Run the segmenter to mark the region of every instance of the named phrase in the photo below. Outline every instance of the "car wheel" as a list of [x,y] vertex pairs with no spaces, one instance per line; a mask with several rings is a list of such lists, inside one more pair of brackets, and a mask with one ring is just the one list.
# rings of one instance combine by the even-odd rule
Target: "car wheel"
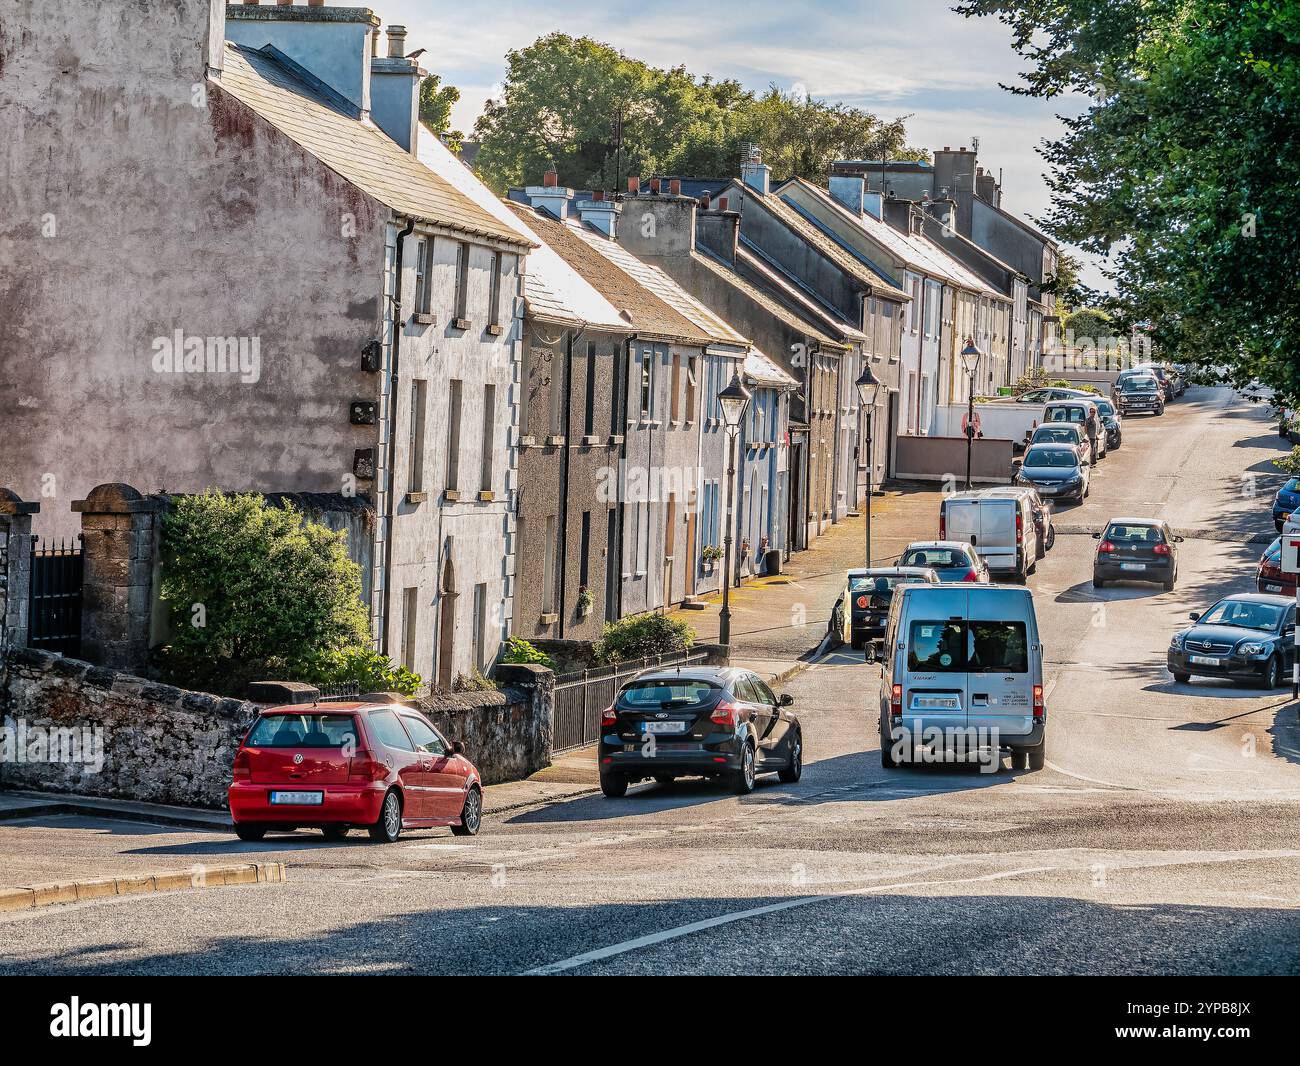
[[797,732],[792,741],[790,760],[787,768],[780,770],[778,776],[780,781],[787,784],[796,783],[800,780],[802,773],[802,742],[801,733]]
[[235,823],[235,829],[236,835],[241,841],[250,842],[256,842],[262,840],[266,832],[266,828],[261,826]]
[[1028,768],[1028,752],[1024,751],[1012,751],[1010,757],[1011,768],[1015,770],[1024,770]]
[[1106,580],[1093,576],[1092,584],[1095,589],[1103,589],[1106,585]]
[[385,843],[394,843],[400,838],[402,827],[402,805],[400,797],[396,791],[389,791],[385,796],[377,821],[368,829],[370,837],[373,841]]
[[1173,591],[1175,584],[1175,580],[1171,579],[1163,583],[1163,587],[1165,591]]
[[1184,684],[1190,682],[1191,677],[1190,673],[1174,671],[1172,673],[1173,678],[1177,683]]
[[1038,556],[1036,555],[1034,560],[1031,562],[1026,571],[1026,576],[1036,574]]
[[1027,763],[1027,769],[1031,771],[1040,771],[1044,769],[1045,765],[1045,741],[1036,747],[1029,749],[1025,752]]
[[349,833],[349,827],[345,826],[327,826],[322,828],[322,833],[326,840],[336,841],[345,839]]
[[1281,667],[1277,656],[1272,656],[1267,664],[1264,681],[1264,688],[1271,690],[1277,688],[1280,683]]
[[888,738],[882,737],[881,746],[881,760],[882,768],[887,769],[897,769],[901,765],[901,761],[893,755],[893,743]]
[[608,798],[620,798],[626,795],[628,784],[627,778],[621,774],[600,774],[600,786],[602,794]]
[[1081,497],[1081,501],[1088,498],[1090,494],[1090,480],[1085,486]]
[[1155,412],[1156,416],[1163,416],[1165,410],[1163,406],[1159,406]]
[[740,766],[737,770],[728,772],[726,780],[731,790],[738,795],[745,795],[751,793],[755,787],[756,767],[756,756],[754,748],[751,743],[746,742],[742,750]]
[[1046,550],[1051,551],[1054,546],[1056,537],[1054,526],[1049,529],[1046,542]]
[[476,787],[472,786],[467,793],[460,817],[462,823],[451,827],[453,834],[459,836],[472,836],[477,835],[481,826],[482,808],[482,798],[481,791]]

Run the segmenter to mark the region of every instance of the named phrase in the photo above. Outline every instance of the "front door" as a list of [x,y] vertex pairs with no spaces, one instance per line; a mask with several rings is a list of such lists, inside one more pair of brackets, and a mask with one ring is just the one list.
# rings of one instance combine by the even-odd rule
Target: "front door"
[[696,554],[697,518],[696,507],[690,507],[686,519],[686,541],[685,545],[686,557],[685,572],[687,585],[686,594],[693,596],[697,590],[698,567]]
[[395,713],[389,710],[369,713],[366,721],[368,729],[385,749],[384,753],[375,752],[376,757],[386,757],[397,772],[402,791],[404,822],[428,820],[431,816],[427,788],[426,764],[427,760],[423,752],[418,750]]
[[674,592],[674,582],[676,535],[675,525],[677,509],[677,498],[675,494],[668,497],[665,528],[664,563],[664,608],[671,606],[676,600]]

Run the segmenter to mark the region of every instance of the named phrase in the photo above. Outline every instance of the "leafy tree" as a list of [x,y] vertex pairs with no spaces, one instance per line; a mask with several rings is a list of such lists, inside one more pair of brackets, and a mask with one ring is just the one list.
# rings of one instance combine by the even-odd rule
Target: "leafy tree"
[[248,681],[260,677],[292,677],[308,671],[324,657],[369,648],[369,627],[361,595],[360,569],[347,555],[343,534],[308,521],[291,506],[273,506],[258,494],[226,494],[212,491],[176,498],[163,518],[161,596],[169,610],[175,635],[162,656],[163,672],[175,683],[241,696]]
[[725,176],[736,173],[746,143],[758,143],[776,174],[824,181],[828,163],[836,157],[887,154],[892,158],[923,158],[925,154],[905,147],[903,120],[886,123],[863,110],[787,94],[774,87],[759,97],[733,80],[692,75],[681,65],[664,71],[589,38],[553,33],[507,55],[508,70],[502,99],[488,103],[474,130],[481,147],[475,165],[481,177],[499,189],[538,180],[553,163],[562,184],[614,188],[620,167],[612,137],[615,115],[623,114],[621,175],[667,173]]
[[439,74],[429,74],[421,82],[419,89],[419,120],[434,134],[444,139],[452,152],[459,152],[463,139],[463,132],[450,129],[452,107],[460,100],[460,89],[450,85],[442,86]]
[[1044,224],[1053,235],[1093,253],[1113,256],[1106,269],[1116,293],[1107,303],[1122,331],[1134,323],[1145,325],[1164,355],[1215,371],[1239,388],[1257,382],[1289,400],[1300,396],[1300,360],[1295,353],[1300,317],[1300,228],[1293,224],[1300,207],[1300,139],[1294,135],[1300,96],[1300,6],[1289,0],[960,0],[956,10],[968,16],[995,16],[1011,28],[1014,47],[1030,64],[1015,92],[1044,97],[1083,92],[1092,105],[1066,122],[1063,136],[1045,145],[1054,204]]

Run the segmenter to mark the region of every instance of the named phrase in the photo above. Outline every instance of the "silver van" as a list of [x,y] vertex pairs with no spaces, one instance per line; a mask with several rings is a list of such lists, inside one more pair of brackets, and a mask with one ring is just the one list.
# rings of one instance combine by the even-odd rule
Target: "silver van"
[[1043,656],[1032,596],[1028,589],[981,584],[901,585],[893,597],[881,651],[883,673],[879,698],[882,767],[893,769],[907,762],[950,758],[954,755],[984,753],[997,769],[1003,752],[1009,750],[1014,768],[1038,770],[1044,767],[1046,714],[1044,699]]
[[1039,556],[1034,509],[1027,494],[1009,493],[990,495],[984,490],[971,490],[947,496],[941,504],[939,539],[969,543],[986,563],[992,575],[1009,575],[1022,584],[1028,575],[1034,573]]

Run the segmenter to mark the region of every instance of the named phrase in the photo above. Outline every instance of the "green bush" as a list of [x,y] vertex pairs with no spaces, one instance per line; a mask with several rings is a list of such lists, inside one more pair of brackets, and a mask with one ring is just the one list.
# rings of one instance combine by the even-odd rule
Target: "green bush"
[[506,643],[506,648],[501,661],[505,663],[520,664],[537,664],[553,670],[555,666],[554,660],[525,639],[517,637],[509,637]]
[[249,680],[263,678],[297,679],[295,672],[332,669],[356,672],[356,679],[375,677],[373,665],[365,666],[370,637],[366,610],[361,599],[360,569],[347,555],[343,534],[306,520],[294,507],[269,505],[261,495],[212,492],[175,498],[162,523],[161,597],[169,610],[174,637],[158,659],[163,673],[171,683],[241,697]]
[[609,663],[655,656],[688,650],[695,640],[695,630],[689,623],[663,614],[647,613],[624,618],[612,623],[606,623],[601,640],[596,645],[595,654],[599,661]]
[[359,647],[321,652],[305,661],[294,664],[289,668],[294,680],[306,682],[324,688],[356,684],[359,693],[372,692],[396,692],[410,696],[417,693],[423,683],[420,676],[391,661],[388,657],[369,647]]
[[1272,460],[1273,464],[1281,470],[1289,475],[1296,476],[1300,476],[1300,446],[1297,446],[1288,454]]
[[484,676],[479,671],[475,670],[468,674],[458,674],[453,683],[452,690],[456,692],[489,691],[497,688],[494,682]]

